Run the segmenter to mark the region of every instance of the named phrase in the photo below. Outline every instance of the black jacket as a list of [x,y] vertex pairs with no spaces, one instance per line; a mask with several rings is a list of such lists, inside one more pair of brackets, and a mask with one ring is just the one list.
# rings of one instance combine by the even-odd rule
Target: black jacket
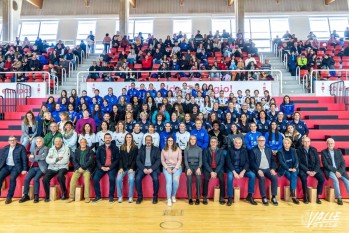
[[[259,147],[257,146],[250,151],[250,160],[249,158],[250,163],[250,167],[253,172],[258,173],[258,170],[260,170],[261,157],[261,153]],[[272,152],[272,150],[266,147],[264,148],[267,159],[268,160],[270,169],[272,169],[276,170],[277,166],[273,155]]]
[[138,147],[136,146],[132,148],[128,154],[126,150],[120,150],[120,158],[119,169],[123,169],[124,171],[129,169],[133,169],[135,172],[136,167],[136,163],[138,152]]
[[[153,171],[157,171],[159,169],[161,162],[161,155],[160,151],[158,147],[152,146],[151,149],[150,158],[151,156],[151,168]],[[144,146],[139,150],[136,162],[137,166],[139,170],[143,171],[145,168],[144,163],[145,165],[146,151],[146,146]],[[160,172],[159,170],[158,172]]]
[[[203,170],[207,172],[211,172],[213,171],[211,166],[212,160],[212,156],[210,148],[210,146],[203,151]],[[225,159],[223,150],[217,148],[215,159],[216,163],[216,173],[220,172],[224,172],[224,161]]]
[[[26,150],[24,146],[20,144],[17,144],[14,149],[13,151],[13,155],[14,167],[17,171],[19,173],[23,171],[24,170],[28,171],[28,163],[27,154]],[[6,163],[10,147],[11,146],[7,145],[1,150],[0,155],[0,170],[7,165],[6,164]]]
[[[230,172],[235,170],[235,165],[234,167],[235,161],[235,159],[234,152],[237,151],[234,147],[230,148],[229,147],[227,155],[225,159],[225,163],[228,171]],[[243,169],[244,170],[249,171],[249,166],[250,168],[248,153],[246,149],[245,148],[241,148],[240,151],[240,156],[239,154],[240,160],[239,166],[242,172]]]
[[292,158],[292,165],[290,168],[287,164],[284,153],[285,153],[284,148],[283,148],[277,152],[277,155],[280,167],[279,165],[278,175],[283,176],[288,169],[293,168],[297,169],[298,171],[299,163],[297,153],[295,149],[294,148],[290,148],[290,150]]
[[[112,163],[109,168],[110,168],[110,170],[116,169],[118,166],[118,165],[120,158],[120,153],[118,147],[116,147],[116,145],[112,143],[110,146],[111,152],[111,161]],[[106,146],[105,144],[99,147],[98,148],[96,155],[96,163],[98,168],[101,169],[101,167],[105,165],[106,159]]]
[[328,149],[325,149],[321,151],[321,159],[323,164],[324,170],[325,175],[328,180],[329,176],[330,171],[331,172],[335,173],[338,172],[344,177],[348,179],[349,179],[349,177],[346,172],[346,166],[341,150],[337,149],[334,149],[334,157],[335,163],[337,168],[334,167],[332,161],[330,153]]
[[297,150],[297,154],[298,156],[300,173],[306,173],[309,171],[314,171],[318,173],[322,172],[321,171],[320,166],[320,160],[319,158],[317,149],[314,147],[310,146],[308,153],[308,155],[306,152],[303,146]]
[[78,170],[81,167],[82,169],[90,171],[91,173],[94,171],[95,165],[94,152],[91,148],[87,147],[86,150],[87,152],[85,158],[85,165],[83,166],[81,166],[80,161],[80,159],[81,149],[79,148],[76,149],[72,160],[74,167],[74,171]]

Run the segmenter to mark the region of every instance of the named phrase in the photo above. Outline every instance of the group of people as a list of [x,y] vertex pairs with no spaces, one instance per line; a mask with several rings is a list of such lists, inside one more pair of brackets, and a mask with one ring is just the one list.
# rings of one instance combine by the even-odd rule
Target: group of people
[[[133,202],[133,191],[135,185],[138,193],[137,204],[143,201],[142,186],[142,179],[149,174],[153,180],[153,203],[158,203],[159,177],[161,170],[165,176],[167,198],[169,207],[176,201],[176,194],[182,172],[187,175],[187,185],[189,204],[193,204],[192,183],[194,174],[196,178],[196,196],[195,204],[199,204],[202,193],[204,205],[208,203],[208,186],[210,178],[218,178],[220,185],[220,203],[225,204],[225,186],[224,173],[228,174],[227,185],[228,206],[233,202],[233,180],[248,177],[248,192],[247,201],[255,206],[254,195],[255,179],[258,178],[260,193],[263,205],[268,205],[265,186],[265,178],[271,179],[271,203],[278,206],[277,196],[278,177],[285,176],[290,180],[291,197],[294,203],[299,203],[295,193],[298,175],[302,182],[305,203],[308,203],[307,184],[307,176],[314,176],[318,181],[318,197],[322,194],[324,181],[317,150],[310,145],[309,131],[299,112],[295,112],[295,107],[289,96],[285,96],[279,108],[266,90],[261,98],[257,89],[251,96],[249,89],[245,90],[245,96],[240,89],[236,96],[232,92],[227,99],[222,90],[216,98],[213,88],[206,85],[190,87],[185,83],[173,91],[165,89],[165,84],[161,84],[160,90],[156,91],[150,83],[147,91],[143,84],[137,90],[133,82],[129,90],[124,89],[122,94],[117,98],[113,93],[112,88],[108,88],[108,94],[103,98],[99,96],[99,91],[95,89],[95,96],[89,97],[84,90],[81,97],[77,97],[74,91],[68,99],[73,102],[67,103],[67,93],[63,92],[56,104],[52,96],[42,107],[37,117],[30,111],[25,116],[22,125],[22,135],[20,145],[13,136],[9,138],[9,145],[2,150],[0,165],[0,184],[7,175],[11,173],[11,182],[6,203],[10,203],[14,193],[17,175],[28,173],[25,182],[24,194],[20,202],[28,201],[28,185],[34,177],[34,202],[38,201],[40,177],[44,175],[43,182],[46,195],[44,201],[49,201],[49,182],[56,174],[62,190],[62,199],[69,198],[68,202],[73,201],[76,182],[80,176],[84,177],[85,201],[90,202],[89,181],[92,177],[96,196],[92,202],[101,201],[100,180],[106,173],[109,177],[109,201],[114,202],[115,185],[119,202],[123,202],[122,187],[123,178],[127,174],[129,187],[128,201]],[[328,149],[322,151],[322,160],[325,176],[333,181],[338,204],[343,204],[338,182],[342,180],[349,192],[349,181],[345,169],[345,164],[341,151],[334,148],[334,140],[327,140]],[[69,195],[65,186],[65,175],[69,169],[74,170]],[[26,148],[30,151],[31,166],[28,171]],[[201,175],[205,178],[201,194]],[[317,198],[317,204],[322,202]]]

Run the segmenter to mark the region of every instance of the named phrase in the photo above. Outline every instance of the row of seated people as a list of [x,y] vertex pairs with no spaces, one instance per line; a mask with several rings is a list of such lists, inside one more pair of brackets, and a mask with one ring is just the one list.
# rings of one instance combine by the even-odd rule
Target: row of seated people
[[[74,171],[70,184],[69,198],[68,203],[74,201],[74,193],[77,181],[82,175],[84,179],[84,194],[86,203],[90,203],[90,179],[92,178],[96,197],[92,199],[94,203],[101,201],[100,182],[101,178],[107,174],[109,178],[109,203],[114,202],[115,185],[119,204],[123,201],[122,191],[124,176],[127,175],[129,188],[128,199],[129,204],[133,202],[134,191],[134,184],[137,190],[137,205],[143,201],[142,186],[142,181],[145,176],[150,175],[153,181],[153,204],[158,203],[159,175],[162,168],[166,181],[166,190],[168,207],[176,202],[176,196],[182,171],[182,161],[184,161],[187,178],[187,185],[189,204],[193,205],[192,184],[192,177],[196,175],[196,205],[200,205],[201,189],[201,175],[204,175],[203,193],[203,204],[207,205],[208,186],[210,178],[218,178],[220,187],[220,204],[225,204],[225,184],[224,173],[227,172],[227,186],[228,206],[232,205],[233,195],[232,189],[234,180],[238,180],[248,176],[248,193],[246,200],[253,205],[257,205],[253,197],[256,178],[258,178],[259,189],[263,205],[270,205],[266,196],[265,183],[266,179],[271,180],[271,201],[273,205],[278,205],[277,197],[278,177],[284,176],[290,180],[290,195],[294,204],[300,204],[295,193],[298,177],[301,179],[304,196],[304,202],[308,204],[307,183],[307,176],[318,179],[316,204],[321,204],[319,197],[323,191],[323,186],[325,179],[320,168],[320,160],[316,148],[310,146],[310,140],[307,136],[303,138],[303,145],[297,150],[291,147],[292,141],[288,138],[284,138],[282,148],[275,153],[265,145],[266,139],[263,135],[259,136],[257,145],[248,151],[242,145],[243,141],[239,136],[232,141],[233,146],[226,150],[219,147],[219,139],[213,135],[206,144],[199,144],[201,134],[208,134],[205,130],[201,129],[202,121],[196,120],[196,132],[192,132],[186,140],[187,145],[184,150],[177,146],[173,136],[167,137],[165,147],[161,150],[153,144],[153,138],[149,134],[145,139],[145,145],[139,148],[134,141],[133,135],[129,133],[125,135],[123,144],[119,147],[112,143],[112,136],[109,132],[104,135],[104,144],[98,147],[96,151],[88,146],[87,138],[80,139],[80,146],[74,150],[65,140],[67,135],[54,137],[51,148],[45,147],[43,137],[35,137],[35,146],[29,155],[30,167],[28,165],[27,153],[24,146],[17,143],[16,137],[10,136],[8,140],[9,144],[2,149],[0,156],[0,184],[9,174],[11,179],[5,204],[11,204],[16,186],[16,177],[27,174],[24,185],[23,196],[19,201],[22,203],[29,200],[28,194],[30,181],[34,178],[34,203],[39,203],[40,179],[43,175],[43,184],[45,192],[45,202],[50,202],[50,180],[56,176],[60,185],[63,200],[67,198],[66,176],[70,160],[74,166]],[[343,205],[339,184],[339,180],[343,181],[349,194],[349,180],[341,150],[335,148],[335,142],[330,137],[327,141],[327,149],[321,150],[321,159],[326,179],[332,179],[334,186],[338,205]],[[69,135],[74,130],[72,122],[66,122],[65,129]]]

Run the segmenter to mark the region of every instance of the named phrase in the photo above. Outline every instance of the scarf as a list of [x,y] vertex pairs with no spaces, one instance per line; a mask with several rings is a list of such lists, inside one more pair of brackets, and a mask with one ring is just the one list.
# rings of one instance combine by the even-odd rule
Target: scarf
[[73,129],[69,131],[64,131],[62,135],[64,139],[68,140],[69,139],[72,137],[75,131]]

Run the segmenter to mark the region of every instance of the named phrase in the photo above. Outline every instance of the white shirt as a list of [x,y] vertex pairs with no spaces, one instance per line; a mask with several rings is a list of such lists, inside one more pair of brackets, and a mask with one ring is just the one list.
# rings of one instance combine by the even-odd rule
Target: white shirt
[[114,132],[112,135],[112,137],[115,142],[117,147],[120,149],[121,145],[124,143],[126,134],[127,134],[126,130],[124,133],[118,133]]
[[13,152],[15,148],[15,147],[12,148],[11,146],[9,149],[8,157],[7,155],[6,165],[11,166],[15,166],[13,156]]
[[186,131],[183,133],[177,132],[176,135],[176,142],[181,150],[185,150],[186,146],[187,147],[190,137],[190,133]]
[[150,135],[152,138],[153,145],[156,147],[159,147],[160,139],[160,137],[158,133],[156,132],[153,134],[148,133],[144,134],[143,139],[143,140],[142,144],[145,145],[145,140],[146,136]]
[[138,133],[132,132],[133,137],[135,144],[139,147],[137,148],[141,148],[142,144],[142,142],[144,135],[142,132]]
[[95,133],[90,134],[92,135],[87,134],[83,135],[81,133],[78,140],[80,144],[81,139],[84,139],[82,138],[86,139],[87,143],[87,144],[90,148],[92,145],[93,144],[97,142],[96,140],[96,136]]
[[96,137],[96,142],[100,145],[98,146],[104,145],[104,136],[106,133],[110,133],[108,134],[113,135],[113,134],[112,132],[108,130],[108,131],[104,133],[101,131],[97,132]]

